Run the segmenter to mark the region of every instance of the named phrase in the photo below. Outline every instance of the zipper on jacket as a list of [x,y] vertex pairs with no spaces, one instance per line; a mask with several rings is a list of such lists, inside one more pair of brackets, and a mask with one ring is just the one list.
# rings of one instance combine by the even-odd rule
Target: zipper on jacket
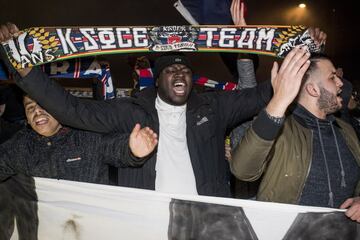
[[310,163],[308,168],[307,173],[305,177],[304,181],[301,188],[301,192],[298,195],[297,201],[296,201],[298,205],[302,196],[306,181],[309,175],[311,168],[312,164],[313,148],[313,130],[311,130],[311,143],[310,147],[311,145],[310,159]]

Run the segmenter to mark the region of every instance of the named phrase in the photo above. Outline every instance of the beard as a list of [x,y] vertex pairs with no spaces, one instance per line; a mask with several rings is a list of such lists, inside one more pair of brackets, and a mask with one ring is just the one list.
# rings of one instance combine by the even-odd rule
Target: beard
[[341,104],[339,103],[337,99],[337,95],[330,92],[324,88],[322,87],[320,87],[320,96],[317,103],[319,109],[325,112],[325,114],[329,114],[333,113],[337,111],[341,108]]

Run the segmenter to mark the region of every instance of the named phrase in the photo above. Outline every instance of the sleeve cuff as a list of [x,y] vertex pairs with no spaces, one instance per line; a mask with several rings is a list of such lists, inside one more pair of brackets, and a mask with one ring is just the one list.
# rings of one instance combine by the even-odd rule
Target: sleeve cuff
[[255,133],[262,139],[270,141],[275,139],[283,125],[283,123],[279,123],[281,124],[275,122],[271,119],[269,117],[264,108],[259,114],[257,118],[254,121],[252,127]]

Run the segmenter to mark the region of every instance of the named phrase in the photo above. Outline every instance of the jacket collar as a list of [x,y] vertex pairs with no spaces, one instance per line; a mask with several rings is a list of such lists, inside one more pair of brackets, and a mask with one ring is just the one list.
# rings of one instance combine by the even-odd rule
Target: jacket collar
[[55,135],[48,137],[43,136],[39,134],[35,131],[33,129],[29,128],[30,135],[37,140],[40,141],[49,142],[47,141],[55,142],[62,139],[66,136],[71,132],[71,129],[67,127],[62,127]]
[[320,119],[318,118],[310,112],[303,106],[300,104],[296,104],[296,105],[293,111],[294,118],[303,126],[307,128],[316,128],[317,126],[316,119],[319,122],[320,126],[330,126],[330,124],[334,124],[338,127],[340,127],[336,121],[336,119],[333,114],[328,115],[325,119]]

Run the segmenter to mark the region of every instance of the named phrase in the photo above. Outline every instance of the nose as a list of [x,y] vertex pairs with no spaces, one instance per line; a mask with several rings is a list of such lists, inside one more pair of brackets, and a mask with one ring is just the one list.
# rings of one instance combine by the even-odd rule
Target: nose
[[178,75],[182,76],[183,75],[183,71],[181,69],[177,69],[176,71],[175,69],[175,76],[180,76]]
[[336,84],[339,88],[343,86],[343,83],[341,78],[337,77],[336,80]]
[[41,106],[37,105],[35,107],[35,113],[38,114],[43,113],[44,110]]

